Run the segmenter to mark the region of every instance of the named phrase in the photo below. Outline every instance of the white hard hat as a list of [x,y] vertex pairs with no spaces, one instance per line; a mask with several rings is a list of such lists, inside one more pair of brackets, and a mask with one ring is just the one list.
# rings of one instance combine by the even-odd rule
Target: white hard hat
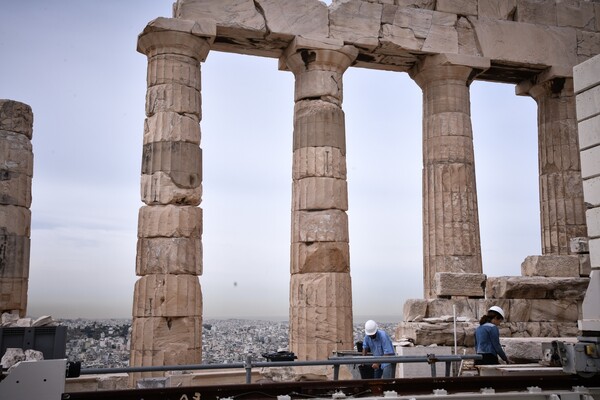
[[372,320],[368,320],[365,324],[365,331],[366,335],[372,335],[376,333],[378,328],[377,324],[376,322]]
[[504,319],[505,319],[505,315],[503,309],[498,306],[493,306],[489,308],[488,311],[494,311],[498,313]]

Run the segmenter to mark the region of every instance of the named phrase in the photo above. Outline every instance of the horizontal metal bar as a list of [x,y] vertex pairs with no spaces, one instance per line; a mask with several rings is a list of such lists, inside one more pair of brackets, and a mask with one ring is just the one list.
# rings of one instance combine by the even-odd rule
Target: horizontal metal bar
[[170,371],[193,370],[228,369],[261,367],[306,366],[341,365],[347,365],[371,363],[415,363],[424,362],[428,363],[437,362],[446,362],[459,361],[467,359],[477,360],[482,359],[482,355],[439,355],[431,354],[428,356],[385,356],[381,357],[369,356],[335,356],[325,360],[303,361],[263,361],[247,363],[211,364],[195,364],[163,366],[148,366],[132,367],[110,368],[90,368],[82,369],[80,373],[82,375],[119,373],[145,372]]

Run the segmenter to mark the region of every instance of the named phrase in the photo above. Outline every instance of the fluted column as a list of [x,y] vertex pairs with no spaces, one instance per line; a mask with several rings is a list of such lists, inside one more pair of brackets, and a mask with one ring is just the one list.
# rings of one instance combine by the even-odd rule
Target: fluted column
[[[439,272],[466,273],[482,273],[482,267],[472,131],[470,112],[470,96],[469,85],[475,70],[473,66],[457,64],[442,55],[425,58],[410,74],[423,91],[423,238],[424,260],[424,298],[435,298],[434,284],[435,274]],[[484,64],[475,66],[484,69]]]
[[353,344],[351,279],[350,275],[348,221],[346,212],[348,208],[344,114],[342,110],[342,74],[353,62],[357,55],[356,48],[335,41],[324,43],[296,38],[279,61],[281,68],[289,68],[295,75],[295,93],[293,157],[292,218],[290,303],[290,348],[302,360],[326,359],[334,350],[351,349]]
[[540,211],[542,255],[569,255],[570,239],[576,237],[586,237],[587,233],[579,150],[575,103],[572,78],[554,78],[536,84],[529,88],[529,93],[538,104],[538,148]]
[[33,171],[33,155],[31,142],[33,131],[33,114],[30,105],[15,101],[0,99],[0,159],[2,163],[0,167],[0,314],[7,312],[25,317],[27,310],[30,249],[31,215],[30,209],[32,197],[31,191]]
[[[138,38],[138,50],[148,56],[146,115],[144,130],[141,187],[142,200],[146,205],[139,210],[136,273],[141,278],[135,283],[130,364],[135,366],[171,365],[201,363],[202,317],[202,296],[198,275],[202,275],[202,210],[199,206],[202,192],[202,163],[200,143],[201,95],[200,64],[208,54],[214,29],[190,21],[159,18],[148,25]],[[162,373],[144,373],[140,376],[156,376]]]

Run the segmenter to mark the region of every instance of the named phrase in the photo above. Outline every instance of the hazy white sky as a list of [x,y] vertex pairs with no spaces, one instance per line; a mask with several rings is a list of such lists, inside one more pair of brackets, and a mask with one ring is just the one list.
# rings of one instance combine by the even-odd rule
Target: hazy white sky
[[[152,18],[171,15],[171,0],[24,0],[16,1],[0,0],[0,97],[28,103],[34,111],[34,166],[29,301],[28,314],[61,317],[130,317],[134,283],[138,208],[142,205],[139,195],[147,58],[135,51],[137,36]],[[276,70],[278,60],[211,52],[202,67],[203,119],[201,123],[203,148],[204,274],[200,278],[203,293],[205,317],[256,316],[288,316],[288,304],[293,106],[293,74]],[[344,76],[344,108],[346,119],[351,267],[355,316],[400,316],[405,299],[422,297],[421,156],[421,91],[407,74],[351,68]],[[484,273],[492,276],[520,274],[520,264],[526,256],[540,254],[536,106],[531,98],[514,96],[514,86],[477,82],[470,86]]]

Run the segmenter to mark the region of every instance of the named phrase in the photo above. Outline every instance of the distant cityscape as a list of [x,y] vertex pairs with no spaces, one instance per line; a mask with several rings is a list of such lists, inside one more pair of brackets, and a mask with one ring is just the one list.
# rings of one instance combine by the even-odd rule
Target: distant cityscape
[[[202,342],[203,364],[218,364],[243,362],[249,353],[254,360],[265,361],[262,354],[289,350],[288,345],[289,321],[280,321],[237,319],[206,319],[203,324],[203,338]],[[70,361],[80,361],[83,368],[113,368],[129,366],[131,326],[131,319],[106,319],[100,320],[78,319],[65,319],[57,321],[67,328],[66,358]],[[354,323],[354,342],[362,340],[365,326],[361,323]],[[379,326],[393,338],[396,322],[380,322]]]

